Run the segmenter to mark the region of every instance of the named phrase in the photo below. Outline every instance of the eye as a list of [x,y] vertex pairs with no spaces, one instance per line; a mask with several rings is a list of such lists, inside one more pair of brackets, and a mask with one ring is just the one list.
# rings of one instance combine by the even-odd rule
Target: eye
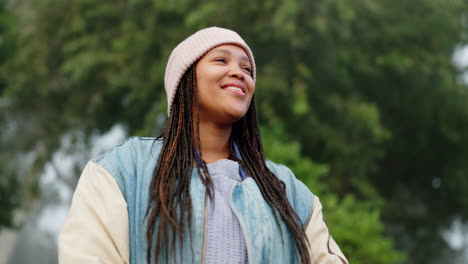
[[249,67],[242,67],[242,69],[249,73],[253,72],[251,71],[253,70]]
[[221,58],[217,58],[213,61],[225,63],[228,61],[224,58],[220,57]]

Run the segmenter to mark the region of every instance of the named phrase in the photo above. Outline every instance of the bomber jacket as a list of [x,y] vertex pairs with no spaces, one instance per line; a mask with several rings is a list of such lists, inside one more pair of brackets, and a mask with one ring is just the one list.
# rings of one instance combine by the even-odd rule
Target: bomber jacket
[[[147,242],[146,237],[146,211],[148,204],[149,188],[153,173],[162,145],[162,139],[132,137],[100,156],[88,162],[80,178],[73,197],[71,207],[59,237],[59,263],[146,263]],[[233,187],[231,197],[230,205],[240,224],[246,243],[249,263],[297,263],[298,259],[294,257],[294,245],[284,223],[280,220],[280,228],[276,223],[271,208],[264,199],[254,179],[248,177]],[[313,263],[330,263],[347,264],[348,262],[331,236],[323,219],[321,204],[318,197],[314,196],[306,186],[286,167],[267,160],[266,165],[277,177],[285,183],[287,198],[298,215],[303,225],[310,244],[309,251]],[[206,190],[194,168],[191,175],[190,194],[192,201],[192,232],[185,228],[183,248],[176,249],[178,263],[204,263],[206,208],[205,202]],[[160,263],[165,263],[162,254]]]

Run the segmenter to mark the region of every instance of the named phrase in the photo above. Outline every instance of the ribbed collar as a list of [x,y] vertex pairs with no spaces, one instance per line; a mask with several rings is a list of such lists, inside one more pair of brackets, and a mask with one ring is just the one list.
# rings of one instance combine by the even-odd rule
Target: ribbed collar
[[[239,150],[237,143],[233,140],[231,140],[232,147],[237,158],[238,159],[242,161],[242,157]],[[243,167],[239,165],[239,173],[243,181],[247,176],[247,175]],[[201,168],[202,166],[202,161],[198,152],[197,153],[197,158],[198,164]],[[236,163],[237,165],[237,162]],[[211,171],[210,172],[211,174]]]

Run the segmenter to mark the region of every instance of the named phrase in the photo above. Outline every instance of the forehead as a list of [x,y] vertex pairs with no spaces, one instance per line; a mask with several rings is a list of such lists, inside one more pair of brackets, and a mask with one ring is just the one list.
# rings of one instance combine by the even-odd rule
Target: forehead
[[214,48],[208,52],[207,52],[205,56],[212,56],[218,54],[222,54],[224,55],[237,57],[250,63],[250,60],[245,51],[242,47],[232,44],[224,44],[226,45],[221,45]]

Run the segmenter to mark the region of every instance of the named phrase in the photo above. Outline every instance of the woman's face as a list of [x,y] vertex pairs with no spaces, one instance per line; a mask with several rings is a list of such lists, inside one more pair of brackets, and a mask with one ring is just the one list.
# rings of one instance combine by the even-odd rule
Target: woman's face
[[255,91],[255,83],[251,76],[252,66],[246,52],[240,47],[236,45],[221,45],[211,50],[200,59],[196,65],[196,73],[200,110],[200,119],[213,121],[218,123],[230,125],[241,118],[245,115],[250,105],[252,97]]

